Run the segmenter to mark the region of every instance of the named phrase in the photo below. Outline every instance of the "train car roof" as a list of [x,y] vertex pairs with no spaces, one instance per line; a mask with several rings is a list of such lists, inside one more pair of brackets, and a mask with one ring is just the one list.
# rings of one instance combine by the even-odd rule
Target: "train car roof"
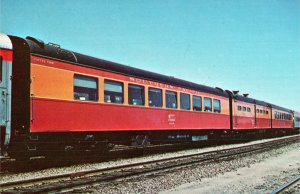
[[71,51],[62,48],[58,45],[54,44],[46,44],[42,41],[31,37],[26,37],[26,40],[30,47],[32,54],[56,59],[76,64],[104,70],[119,73],[136,77],[143,78],[148,80],[160,82],[185,88],[196,90],[203,92],[225,97],[229,96],[227,92],[219,88],[215,88],[187,81],[170,76],[168,76],[152,72],[113,62],[89,56]]
[[272,108],[279,110],[288,112],[292,113],[293,111],[293,110],[282,107],[272,104],[271,103]]
[[270,107],[280,110],[288,112],[292,112],[294,111],[283,107],[282,107],[263,101],[251,98],[242,96],[243,95],[236,95],[234,98],[241,101],[253,104],[255,104],[263,106]]
[[240,95],[234,95],[234,99],[245,102],[253,104],[255,104],[268,107],[269,105],[270,107],[270,104],[266,102],[259,100],[247,97]]

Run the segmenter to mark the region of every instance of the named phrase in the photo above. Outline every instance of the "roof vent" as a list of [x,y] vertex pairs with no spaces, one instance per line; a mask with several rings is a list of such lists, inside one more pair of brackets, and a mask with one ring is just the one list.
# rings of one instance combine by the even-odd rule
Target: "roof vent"
[[232,91],[234,95],[237,95],[239,92],[239,90],[234,90]]
[[43,41],[39,39],[29,36],[28,36],[25,38],[33,42],[39,46],[40,48],[44,48],[45,45]]
[[58,44],[57,44],[49,42],[48,45],[53,46],[58,48],[62,47]]
[[248,93],[244,93],[243,95],[244,97],[248,97],[249,94]]
[[232,95],[233,94],[232,91],[228,90],[224,90],[229,94]]
[[225,91],[223,89],[219,87],[214,87],[217,89],[223,92]]

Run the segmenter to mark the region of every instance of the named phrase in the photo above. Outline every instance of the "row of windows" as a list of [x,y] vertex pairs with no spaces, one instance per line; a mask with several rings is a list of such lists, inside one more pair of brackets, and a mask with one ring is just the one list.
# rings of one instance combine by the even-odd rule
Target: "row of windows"
[[[251,112],[251,108],[243,106],[238,105],[240,106],[238,106],[238,111]],[[265,110],[257,109],[256,108],[256,113],[261,114],[269,114],[269,112]]]
[[257,109],[256,108],[256,113],[261,114],[269,114],[269,112],[265,110]]
[[[98,101],[98,80],[99,79],[80,75],[74,75],[74,99],[79,100],[94,101]],[[104,102],[111,103],[124,104],[124,86],[122,82],[120,82],[109,80],[104,80]],[[145,91],[144,86],[136,85],[132,84],[128,84],[128,103],[131,105],[138,105],[142,106],[145,105]],[[148,101],[150,107],[163,107],[162,91],[161,89],[153,88],[148,88],[149,103]],[[221,105],[220,100],[204,97],[204,111],[208,112],[212,112],[212,106],[214,111],[214,112],[221,113]],[[166,108],[177,109],[177,92],[171,91],[166,91],[165,96],[166,104]],[[180,109],[185,110],[191,110],[190,94],[180,93]],[[202,97],[193,95],[192,98],[194,111],[202,111]]]
[[275,112],[275,119],[282,120],[292,120],[292,116],[289,114],[279,112]]
[[251,108],[243,106],[238,105],[240,106],[238,106],[238,111],[251,112]]

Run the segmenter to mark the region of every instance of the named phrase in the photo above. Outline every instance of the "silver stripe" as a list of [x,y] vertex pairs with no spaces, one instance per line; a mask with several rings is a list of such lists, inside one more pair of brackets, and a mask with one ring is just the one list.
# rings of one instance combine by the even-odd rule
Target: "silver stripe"
[[11,50],[12,48],[12,44],[10,39],[7,35],[0,32],[0,48],[9,49]]

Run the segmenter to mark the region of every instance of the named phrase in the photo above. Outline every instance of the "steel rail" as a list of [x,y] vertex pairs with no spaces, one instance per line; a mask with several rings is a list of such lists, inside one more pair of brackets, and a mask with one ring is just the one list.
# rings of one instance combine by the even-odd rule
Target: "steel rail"
[[276,194],[280,193],[297,182],[300,181],[300,176],[298,176],[298,177],[289,182],[288,182],[276,189],[271,192],[271,194]]
[[[98,183],[102,181],[107,181],[126,177],[131,176],[153,172],[160,170],[166,170],[166,169],[179,167],[185,165],[185,166],[201,162],[212,160],[218,160],[218,159],[255,151],[267,149],[276,145],[285,143],[299,139],[299,135],[276,140],[273,140],[266,142],[256,144],[248,145],[232,148],[230,148],[205,152],[174,157],[137,163],[122,165],[114,167],[105,168],[79,172],[75,173],[70,173],[59,175],[54,176],[37,178],[5,183],[0,184],[1,190],[6,191],[13,188],[18,187],[29,185],[32,185],[44,182],[57,182],[63,180],[75,180],[79,178],[95,176],[95,175],[108,173],[103,177],[93,178],[95,180],[87,180],[80,183],[73,183],[61,185],[57,187],[53,186],[48,188],[40,188],[39,190],[35,190],[32,192],[43,192],[60,191],[64,189],[68,189],[70,187],[74,188],[80,186],[89,184]],[[159,164],[162,168],[145,168],[144,165],[150,165]],[[175,163],[176,160],[183,160],[185,159],[189,159],[189,161],[184,161],[181,163]],[[164,161],[167,164],[173,164],[171,165],[163,166]],[[114,171],[113,176],[108,174],[113,171]],[[142,171],[134,170],[133,169],[140,169]],[[247,148],[252,148],[253,149],[247,150]],[[246,149],[242,152],[241,149]],[[231,153],[235,151],[238,153]],[[139,167],[143,166],[143,169]],[[134,168],[132,169],[128,169],[129,168]]]

